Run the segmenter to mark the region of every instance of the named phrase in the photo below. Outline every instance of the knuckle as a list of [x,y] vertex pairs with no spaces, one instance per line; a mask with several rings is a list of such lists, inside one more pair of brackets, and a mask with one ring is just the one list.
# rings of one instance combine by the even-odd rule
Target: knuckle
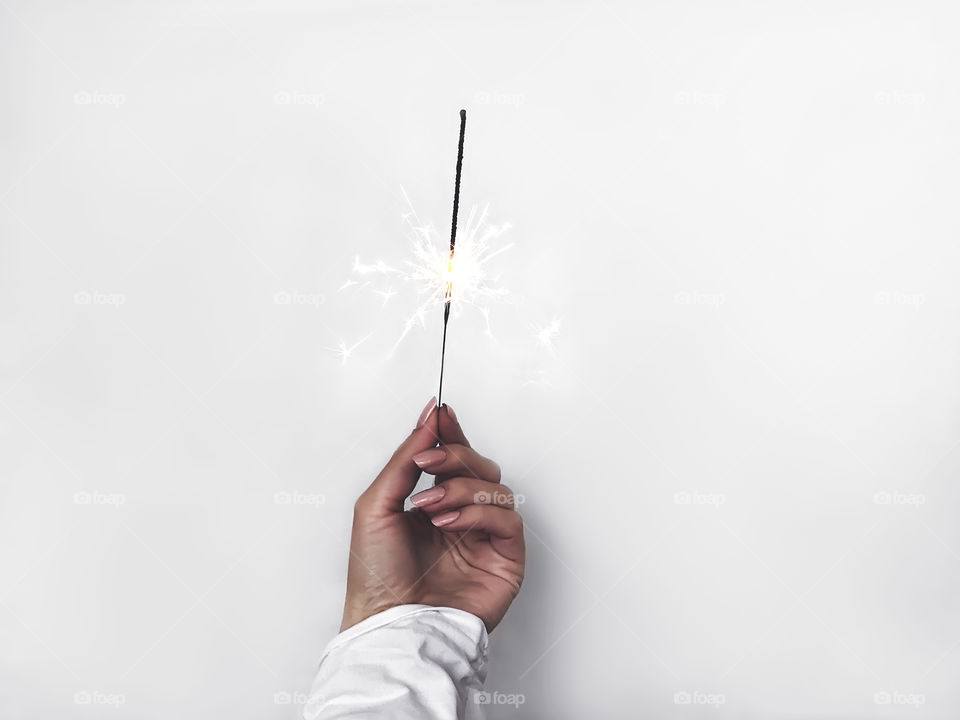
[[445,490],[445,497],[457,495],[458,497],[465,492],[466,486],[464,478],[458,477],[451,477],[435,483],[435,486],[442,486]]
[[361,516],[368,510],[370,503],[370,499],[366,492],[364,492],[358,497],[354,504],[354,516]]
[[464,457],[466,448],[462,444],[454,443],[446,443],[442,446],[452,458],[459,462],[462,462]]
[[457,468],[464,470],[467,474],[471,473],[470,467],[476,464],[475,457],[469,449],[461,445],[458,445],[449,450],[450,458]]

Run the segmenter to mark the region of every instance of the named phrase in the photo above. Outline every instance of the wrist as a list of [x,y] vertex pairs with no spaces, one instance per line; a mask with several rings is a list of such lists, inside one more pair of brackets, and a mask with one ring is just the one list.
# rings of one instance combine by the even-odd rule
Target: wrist
[[345,604],[340,628],[340,632],[342,632],[374,615],[400,605],[402,603],[396,602],[387,602],[372,604],[356,604],[352,603],[348,600]]

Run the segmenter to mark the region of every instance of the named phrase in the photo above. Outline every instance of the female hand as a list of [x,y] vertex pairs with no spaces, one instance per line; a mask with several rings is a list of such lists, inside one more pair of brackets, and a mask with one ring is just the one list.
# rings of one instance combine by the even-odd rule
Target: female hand
[[[519,589],[523,578],[525,557],[522,519],[515,510],[512,491],[500,483],[500,467],[471,448],[453,411],[446,405],[439,409],[434,397],[424,409],[416,426],[355,505],[344,613],[341,631],[387,608],[410,603],[458,608],[480,617],[489,632],[499,623]],[[411,497],[414,508],[404,511],[404,501],[415,486],[423,470],[436,476],[435,486]]]

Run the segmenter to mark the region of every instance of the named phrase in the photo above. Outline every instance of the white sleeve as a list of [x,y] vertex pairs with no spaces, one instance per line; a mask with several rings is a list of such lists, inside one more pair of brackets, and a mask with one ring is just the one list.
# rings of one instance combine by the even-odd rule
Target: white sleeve
[[375,719],[404,720],[450,720],[474,716],[478,709],[474,700],[486,676],[487,634],[483,621],[468,612],[451,608],[422,605],[402,605],[371,616],[336,636],[326,647],[303,714],[305,720]]

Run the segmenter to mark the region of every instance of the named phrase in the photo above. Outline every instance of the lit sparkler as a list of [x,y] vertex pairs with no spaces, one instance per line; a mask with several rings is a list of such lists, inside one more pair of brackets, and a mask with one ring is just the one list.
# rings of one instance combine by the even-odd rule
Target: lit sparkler
[[452,296],[453,283],[454,279],[453,272],[453,264],[455,249],[462,165],[466,120],[466,109],[460,109],[460,124],[457,160],[455,178],[455,185],[451,228],[450,249],[447,270],[447,279],[444,300],[444,318],[440,373],[438,396],[438,406],[442,404],[442,390],[446,340]]
[[[356,257],[352,265],[353,276],[340,286],[336,292],[368,292],[379,297],[381,308],[397,303],[402,290],[413,287],[418,297],[415,306],[403,320],[399,335],[387,354],[392,355],[409,333],[418,325],[427,327],[427,319],[441,302],[444,307],[444,338],[442,343],[440,386],[441,391],[447,326],[451,316],[458,316],[466,306],[477,310],[484,319],[487,335],[492,337],[488,305],[508,297],[508,291],[500,285],[499,275],[491,272],[488,262],[513,246],[497,242],[510,228],[509,224],[492,224],[487,207],[472,206],[463,224],[459,226],[459,176],[462,169],[462,136],[458,148],[457,177],[455,181],[454,198],[455,207],[449,245],[438,237],[437,229],[431,223],[422,221],[404,189],[400,188],[407,205],[403,218],[412,252],[410,259],[405,262],[388,262],[382,259],[367,263]],[[461,116],[461,133],[465,132],[465,112]],[[337,353],[345,360],[341,350]]]
[[[459,307],[472,306],[484,317],[488,336],[492,334],[489,321],[489,303],[506,298],[508,291],[499,285],[499,276],[490,274],[486,263],[512,247],[512,243],[496,246],[495,241],[510,228],[509,224],[495,225],[489,222],[488,208],[472,207],[464,224],[460,229],[456,246],[456,263],[451,263],[448,247],[437,244],[433,227],[421,225],[408,197],[407,202],[411,209],[404,218],[410,228],[414,259],[408,263],[403,279],[414,281],[423,300],[405,322],[400,335],[392,348],[391,353],[417,324],[425,325],[425,314],[441,302],[452,308],[446,301],[448,288],[455,296]],[[451,314],[457,316],[457,310],[451,309]]]

